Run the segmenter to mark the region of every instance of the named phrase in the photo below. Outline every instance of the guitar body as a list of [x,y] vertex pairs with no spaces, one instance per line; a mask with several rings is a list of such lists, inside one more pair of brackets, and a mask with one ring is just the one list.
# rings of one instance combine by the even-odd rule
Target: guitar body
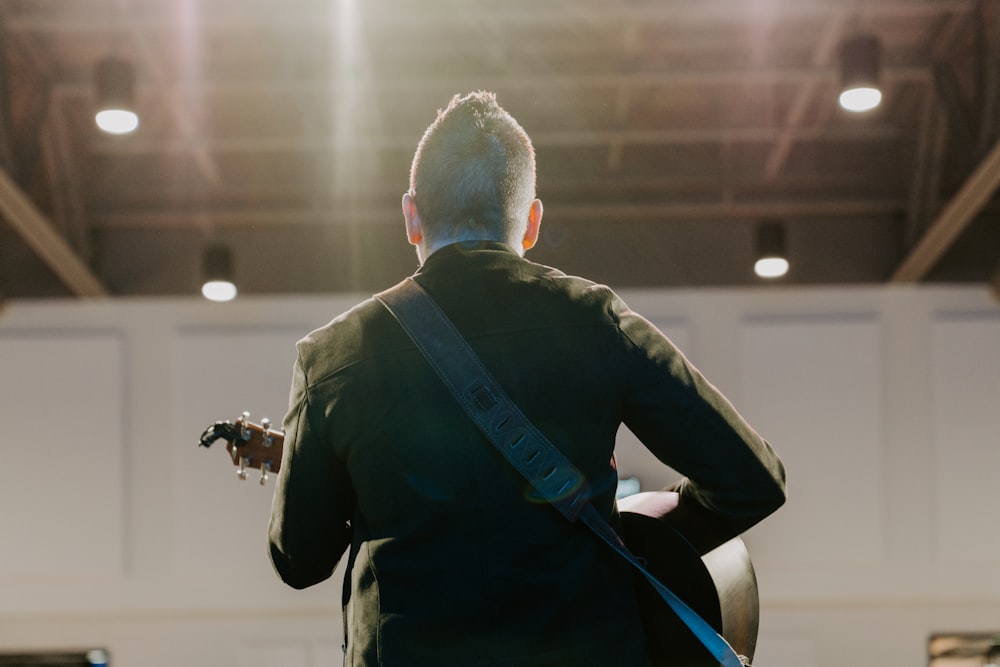
[[[623,538],[631,551],[646,561],[649,570],[723,636],[738,654],[752,659],[755,650],[759,621],[759,603],[756,577],[745,545],[738,536],[711,548],[695,546],[704,542],[684,536],[664,518],[676,504],[676,495],[668,492],[642,493],[619,502],[623,527]],[[654,667],[717,667],[717,662],[642,576],[636,572],[636,586],[644,630]],[[663,504],[661,494],[674,497],[673,503]]]
[[[718,539],[719,530],[713,530],[714,518],[703,509],[684,503],[677,493],[661,491],[640,493],[618,501],[622,524],[623,539],[634,554],[645,561],[649,570],[724,637],[738,654],[752,659],[756,643],[759,618],[759,605],[756,578],[745,546],[740,538]],[[635,572],[635,582],[643,626],[654,667],[717,667],[718,663],[643,577]],[[268,419],[259,424],[250,423],[248,413],[233,422],[217,422],[206,429],[198,443],[206,448],[219,439],[226,439],[226,448],[241,479],[246,479],[248,468],[261,470],[260,485],[280,469],[284,434],[271,429]]]

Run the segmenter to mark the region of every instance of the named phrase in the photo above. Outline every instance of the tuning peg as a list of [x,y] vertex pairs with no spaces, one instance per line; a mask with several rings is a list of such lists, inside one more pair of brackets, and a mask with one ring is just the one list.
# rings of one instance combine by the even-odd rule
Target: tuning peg
[[271,470],[271,466],[270,462],[264,462],[261,466],[261,476],[259,482],[260,486],[265,486],[269,478],[269,474]]
[[271,447],[273,443],[273,437],[270,432],[271,424],[270,419],[265,417],[261,422],[261,426],[263,433],[263,438],[262,442],[264,447]]
[[246,480],[248,477],[247,466],[249,462],[247,458],[248,457],[240,456],[239,461],[237,472],[237,476],[242,480]]
[[239,421],[240,427],[240,436],[242,440],[246,441],[250,439],[249,422],[250,413],[244,410]]

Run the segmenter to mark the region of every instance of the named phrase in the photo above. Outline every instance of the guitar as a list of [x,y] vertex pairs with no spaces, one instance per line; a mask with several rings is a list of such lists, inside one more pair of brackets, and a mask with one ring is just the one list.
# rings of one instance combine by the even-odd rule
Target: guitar
[[[711,528],[712,521],[704,511],[690,503],[679,502],[677,494],[663,491],[639,493],[618,501],[623,526],[622,537],[632,552],[646,561],[647,569],[686,603],[728,641],[738,655],[746,658],[746,665],[753,658],[759,625],[759,601],[756,577],[745,543],[738,536],[723,542]],[[642,575],[635,573],[635,582],[643,626],[654,667],[718,667],[717,663],[691,631],[668,606]]]
[[[756,577],[745,545],[739,536],[723,542],[711,530],[711,520],[697,508],[679,502],[678,494],[670,492],[644,492],[618,500],[624,540],[632,552],[646,561],[647,568],[723,636],[739,655],[752,659],[756,643],[759,621],[759,603]],[[643,577],[636,572],[635,581],[643,625],[654,667],[718,667],[716,663],[698,640]],[[265,485],[271,473],[277,473],[280,468],[285,433],[272,429],[269,419],[263,419],[259,425],[249,421],[249,414],[245,412],[236,420],[215,422],[203,432],[198,445],[208,448],[219,439],[227,440],[226,448],[241,480],[247,480],[250,469],[260,469],[260,484]]]
[[216,440],[223,439],[227,441],[226,448],[237,470],[238,477],[242,480],[248,479],[250,469],[256,469],[261,471],[259,483],[265,486],[271,474],[279,471],[281,462],[284,439],[283,431],[272,429],[270,420],[264,417],[259,425],[249,421],[249,413],[245,412],[235,422],[227,421],[219,421],[206,428],[199,440],[199,446],[209,448]]

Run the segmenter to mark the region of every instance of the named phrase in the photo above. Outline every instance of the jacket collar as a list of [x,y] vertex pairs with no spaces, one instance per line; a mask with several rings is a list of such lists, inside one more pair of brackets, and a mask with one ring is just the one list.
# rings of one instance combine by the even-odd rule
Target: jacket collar
[[481,240],[479,241],[459,241],[443,247],[431,254],[418,269],[416,273],[418,275],[438,265],[458,257],[470,257],[474,254],[486,251],[491,253],[500,252],[508,255],[513,259],[522,259],[510,246],[498,241]]

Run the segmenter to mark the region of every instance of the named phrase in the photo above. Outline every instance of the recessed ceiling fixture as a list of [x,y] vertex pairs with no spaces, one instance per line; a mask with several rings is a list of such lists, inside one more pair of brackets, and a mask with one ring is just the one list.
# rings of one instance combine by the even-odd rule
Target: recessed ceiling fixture
[[861,112],[873,109],[880,104],[882,95],[879,85],[881,62],[881,44],[879,38],[869,33],[858,33],[841,42],[840,55],[840,70],[842,86],[839,101],[840,105],[846,110],[854,112]]
[[108,56],[97,64],[95,69],[96,107],[95,121],[100,129],[111,134],[126,134],[136,130],[140,119],[134,109],[133,98],[135,78],[133,66],[130,62],[117,56]]
[[215,244],[206,248],[204,255],[204,273],[205,281],[202,287],[202,294],[206,299],[217,302],[231,301],[237,296],[237,289],[233,281],[231,252],[229,246],[222,244]]
[[783,276],[789,271],[789,262],[787,256],[785,232],[785,225],[779,221],[770,220],[759,223],[755,231],[755,240],[756,260],[754,266],[754,270],[757,276],[767,279],[775,279]]

